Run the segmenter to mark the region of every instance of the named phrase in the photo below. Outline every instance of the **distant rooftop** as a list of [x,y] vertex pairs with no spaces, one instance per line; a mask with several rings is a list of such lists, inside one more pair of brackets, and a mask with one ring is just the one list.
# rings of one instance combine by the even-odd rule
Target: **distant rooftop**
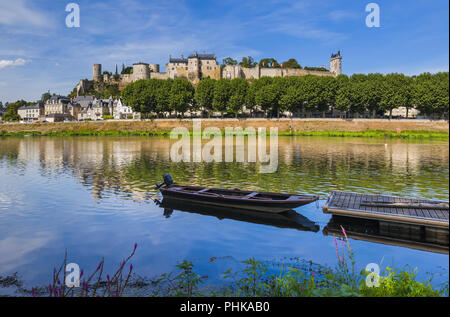
[[27,106],[23,106],[18,108],[18,110],[23,110],[38,109],[42,108],[43,106],[39,104],[35,104],[37,105]]
[[199,54],[196,52],[194,52],[194,53],[188,56],[188,58],[186,58],[182,56],[179,58],[172,58],[170,55],[169,62],[170,63],[188,63],[188,59],[195,58],[197,58],[201,60],[216,60],[215,54]]
[[174,58],[170,57],[169,59],[169,63],[188,63],[188,59],[183,57],[179,58]]
[[214,60],[216,59],[215,54],[199,54],[196,52],[192,53],[194,54],[189,55],[188,59],[189,58],[196,58],[204,60]]
[[340,53],[340,49],[336,54],[332,54],[331,57],[332,58],[336,58],[341,57]]

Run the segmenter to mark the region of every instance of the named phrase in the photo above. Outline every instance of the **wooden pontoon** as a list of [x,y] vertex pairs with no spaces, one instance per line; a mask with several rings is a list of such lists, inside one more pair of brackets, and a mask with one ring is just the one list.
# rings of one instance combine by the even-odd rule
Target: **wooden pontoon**
[[362,194],[350,192],[333,191],[323,209],[324,213],[342,216],[352,217],[364,219],[370,219],[387,221],[431,227],[444,228],[449,228],[449,204],[445,201],[419,199],[373,194]]

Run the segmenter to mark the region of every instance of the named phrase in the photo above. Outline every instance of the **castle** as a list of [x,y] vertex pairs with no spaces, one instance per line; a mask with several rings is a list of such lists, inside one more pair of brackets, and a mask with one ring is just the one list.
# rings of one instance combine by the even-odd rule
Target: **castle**
[[222,67],[218,64],[215,54],[201,54],[195,53],[190,55],[186,58],[182,56],[178,58],[169,57],[169,62],[165,66],[165,72],[160,72],[160,68],[159,64],[150,64],[141,62],[133,64],[133,70],[131,74],[114,75],[107,73],[102,73],[102,64],[93,64],[93,71],[92,80],[82,79],[77,86],[77,91],[78,95],[83,94],[92,89],[94,83],[117,84],[120,90],[131,83],[141,79],[151,79],[186,78],[195,85],[203,78],[207,78],[218,79],[222,78],[231,79],[237,78],[254,79],[258,79],[265,76],[272,77],[301,76],[310,74],[320,76],[336,76],[342,73],[342,58],[339,50],[337,54],[332,54],[330,60],[330,71],[308,70],[297,68],[268,68],[260,67],[257,63],[256,67],[248,68],[237,65],[227,65]]

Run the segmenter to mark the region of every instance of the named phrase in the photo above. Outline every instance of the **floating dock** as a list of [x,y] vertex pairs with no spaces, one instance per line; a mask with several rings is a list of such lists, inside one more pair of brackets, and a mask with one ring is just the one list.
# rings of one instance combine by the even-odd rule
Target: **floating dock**
[[351,217],[333,216],[328,223],[323,229],[322,233],[326,236],[334,236],[343,238],[344,234],[341,228],[345,228],[346,236],[352,239],[366,241],[374,243],[404,247],[424,251],[445,254],[449,254],[449,230],[446,228],[440,228],[417,225],[413,225],[377,220],[360,219]]
[[388,221],[400,223],[449,229],[449,203],[445,201],[430,200],[409,198],[374,194],[364,194],[349,192],[333,191],[323,209],[324,213],[335,215],[366,219]]

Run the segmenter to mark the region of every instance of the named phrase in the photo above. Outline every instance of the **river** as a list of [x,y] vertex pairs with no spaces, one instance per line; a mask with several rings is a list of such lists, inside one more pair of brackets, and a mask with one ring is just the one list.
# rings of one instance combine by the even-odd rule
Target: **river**
[[[0,137],[0,277],[17,273],[27,286],[48,284],[52,276],[52,270],[61,263],[67,249],[69,262],[74,262],[87,271],[93,271],[101,259],[105,258],[105,268],[112,271],[131,251],[136,242],[138,247],[132,262],[137,273],[143,276],[155,276],[170,271],[176,264],[185,259],[192,261],[196,269],[212,283],[219,283],[223,272],[250,257],[280,263],[300,259],[323,265],[334,266],[337,262],[334,237],[324,233],[331,217],[322,213],[322,207],[331,190],[346,190],[364,193],[375,193],[449,200],[449,144],[445,141],[415,141],[351,138],[279,137],[278,172],[266,174],[258,173],[258,163],[200,163],[172,162],[169,157],[170,147],[174,141],[163,137]],[[278,192],[320,194],[321,201],[295,209],[309,225],[280,225],[279,220],[230,217],[188,208],[184,211],[165,209],[157,205],[150,197],[158,197],[153,184],[160,182],[164,173],[170,173],[177,183],[230,188],[253,189]],[[448,280],[448,239],[446,252],[432,252],[422,249],[415,244],[399,246],[394,243],[381,243],[363,239],[349,238],[360,269],[373,262],[387,265],[419,267],[418,278],[424,280],[429,272],[436,274],[433,284]]]

